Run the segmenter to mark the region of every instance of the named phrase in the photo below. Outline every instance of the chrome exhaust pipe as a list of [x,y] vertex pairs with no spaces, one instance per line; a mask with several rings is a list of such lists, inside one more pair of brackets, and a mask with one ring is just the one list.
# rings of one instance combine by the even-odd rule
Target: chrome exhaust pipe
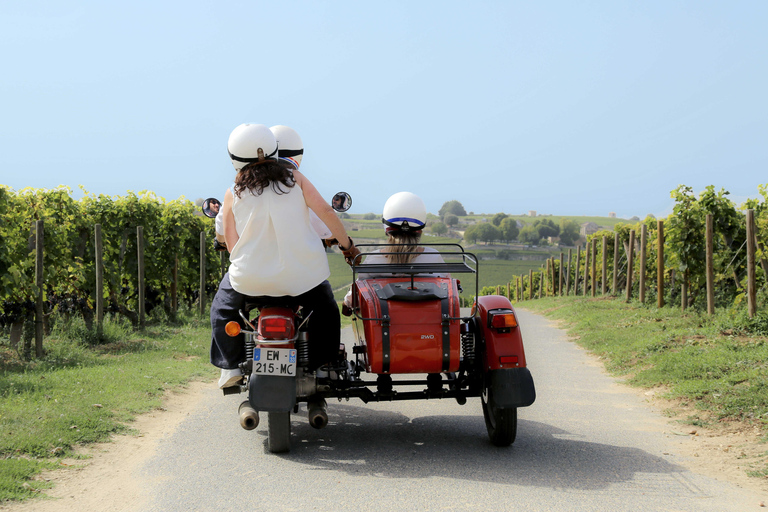
[[327,425],[328,421],[327,411],[326,410],[327,404],[325,400],[321,398],[322,399],[309,401],[307,405],[308,409],[308,418],[311,426],[316,429],[322,429]]
[[259,415],[257,411],[252,408],[248,400],[241,402],[238,410],[240,419],[240,424],[243,429],[248,430],[253,430],[258,426],[259,422]]

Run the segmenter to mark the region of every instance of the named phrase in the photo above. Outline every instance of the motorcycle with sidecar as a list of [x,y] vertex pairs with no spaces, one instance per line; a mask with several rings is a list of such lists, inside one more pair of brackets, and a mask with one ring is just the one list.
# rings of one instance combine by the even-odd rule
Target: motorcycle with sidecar
[[[352,303],[351,312],[354,339],[350,355],[344,344],[340,345],[336,360],[315,370],[309,370],[309,342],[306,327],[312,316],[304,318],[301,310],[278,303],[248,305],[239,313],[243,322],[230,322],[225,329],[230,336],[245,335],[246,361],[239,365],[245,377],[241,384],[224,389],[224,394],[247,393],[248,397],[239,407],[240,425],[250,431],[258,426],[261,413],[267,413],[268,451],[275,453],[290,451],[291,415],[305,405],[310,425],[319,429],[328,425],[327,400],[356,398],[365,403],[406,400],[452,399],[460,405],[466,404],[468,398],[480,397],[486,428],[491,442],[497,446],[508,446],[514,442],[517,432],[517,408],[530,406],[535,400],[535,386],[527,364],[518,319],[510,300],[500,295],[479,296],[478,258],[458,244],[421,244],[435,247],[443,263],[365,263],[365,256],[378,252],[385,245],[357,244],[361,252],[352,268]],[[461,279],[468,275],[474,282],[475,293],[471,308],[460,308]],[[249,318],[254,310],[259,312],[254,319]]]

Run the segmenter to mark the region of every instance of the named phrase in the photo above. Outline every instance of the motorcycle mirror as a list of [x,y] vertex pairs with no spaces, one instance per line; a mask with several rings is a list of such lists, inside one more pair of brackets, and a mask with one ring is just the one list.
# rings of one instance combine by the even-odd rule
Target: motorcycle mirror
[[202,211],[204,215],[210,218],[215,218],[219,212],[221,206],[221,202],[215,198],[208,198],[203,202],[202,207]]
[[346,192],[337,192],[333,197],[331,204],[333,209],[338,212],[344,212],[348,211],[351,207],[352,203],[352,199],[350,195]]

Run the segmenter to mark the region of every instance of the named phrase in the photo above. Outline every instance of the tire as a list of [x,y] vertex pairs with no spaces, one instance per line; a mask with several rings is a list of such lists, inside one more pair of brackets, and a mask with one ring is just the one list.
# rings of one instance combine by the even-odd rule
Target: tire
[[517,428],[517,408],[511,408],[501,409],[493,406],[492,393],[490,389],[486,387],[481,398],[486,427],[491,443],[496,446],[503,447],[509,446],[515,441]]
[[290,412],[268,412],[268,450],[272,453],[283,453],[290,451]]

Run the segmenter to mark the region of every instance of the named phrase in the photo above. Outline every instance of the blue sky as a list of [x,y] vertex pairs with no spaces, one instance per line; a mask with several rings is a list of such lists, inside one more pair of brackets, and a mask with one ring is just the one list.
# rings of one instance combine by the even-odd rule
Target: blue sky
[[306,148],[302,169],[325,197],[344,189],[353,195],[353,213],[380,212],[388,196],[404,189],[420,194],[433,213],[447,200],[459,199],[468,211],[520,213],[530,210],[557,215],[665,215],[671,211],[670,191],[682,183],[699,191],[708,185],[729,190],[736,201],[758,196],[757,186],[768,181],[768,1],[748,1],[378,2],[314,1],[182,2],[10,1],[0,3],[0,51],[4,76],[0,82],[0,182],[13,188],[69,186],[112,195],[149,189],[166,198],[221,196],[235,176],[225,149],[229,132],[242,122],[289,125],[299,132]]

